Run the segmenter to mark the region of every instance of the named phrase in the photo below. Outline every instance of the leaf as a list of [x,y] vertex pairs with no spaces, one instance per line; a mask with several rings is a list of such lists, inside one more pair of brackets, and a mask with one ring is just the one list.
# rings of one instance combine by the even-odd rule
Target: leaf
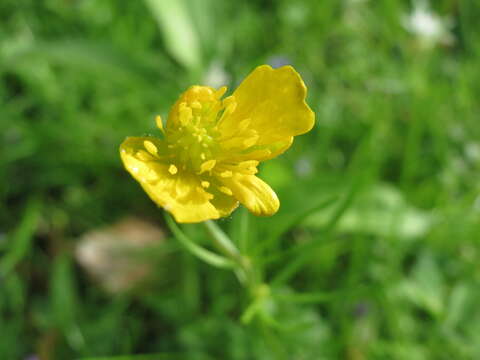
[[412,271],[411,277],[403,283],[401,290],[410,301],[427,311],[434,316],[439,317],[444,314],[445,306],[445,286],[442,273],[433,255],[429,252],[423,252],[420,256],[418,261]]
[[[382,236],[388,236],[392,234],[405,239],[416,238],[424,235],[430,228],[433,219],[431,215],[414,207],[407,203],[402,194],[397,188],[386,184],[378,184],[369,189],[359,196],[356,202],[345,214],[338,225],[338,230],[342,232],[353,233],[357,232]],[[331,211],[323,211],[314,214],[305,220],[304,225],[314,228],[318,227],[322,228],[331,215]]]
[[187,11],[186,5],[183,0],[167,1],[169,0],[144,0],[150,9],[162,33],[167,49],[178,62],[191,70],[199,67],[201,62],[201,49],[199,40],[196,29],[194,29],[192,21]]

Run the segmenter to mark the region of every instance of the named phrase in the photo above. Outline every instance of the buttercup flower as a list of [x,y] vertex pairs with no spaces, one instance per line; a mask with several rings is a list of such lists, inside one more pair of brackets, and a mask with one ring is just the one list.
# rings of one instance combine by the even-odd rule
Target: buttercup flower
[[265,64],[256,68],[239,86],[232,95],[221,100],[227,88],[222,86],[219,90],[206,86],[192,86],[181,95],[171,110],[164,130],[160,116],[156,119],[157,125],[164,134],[163,139],[152,137],[129,137],[120,145],[120,154],[126,168],[156,204],[171,212],[178,222],[191,223],[228,216],[241,203],[254,215],[266,216],[274,214],[279,209],[279,200],[271,187],[255,175],[259,162],[274,158],[289,148],[293,141],[293,137],[308,132],[314,126],[314,113],[305,102],[306,88],[299,74],[289,65],[275,70]]

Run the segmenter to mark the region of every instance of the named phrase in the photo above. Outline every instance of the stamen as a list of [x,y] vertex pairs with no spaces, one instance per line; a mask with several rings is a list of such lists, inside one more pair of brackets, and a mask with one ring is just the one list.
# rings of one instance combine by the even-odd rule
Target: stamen
[[190,107],[194,109],[200,109],[202,108],[202,104],[198,101],[192,101],[194,102],[190,103]]
[[222,101],[223,108],[224,107],[225,108],[219,120],[218,121],[218,125],[220,125],[224,120],[227,116],[234,112],[237,106],[236,100],[234,96],[232,95],[227,97]]
[[232,177],[233,175],[232,171],[228,170],[224,171],[220,174],[221,177],[226,178]]
[[161,130],[162,133],[165,133],[162,120],[160,115],[157,115],[155,118],[156,123],[157,127]]
[[143,142],[144,146],[149,153],[153,155],[157,155],[158,154],[158,150],[156,146],[151,141],[147,140],[146,140]]
[[212,159],[213,160],[209,160],[201,164],[201,166],[199,174],[201,174],[207,171],[209,171],[213,169],[216,164],[216,160]]
[[238,164],[238,167],[240,171],[244,174],[254,175],[255,174],[258,172],[257,167],[259,163],[258,161],[254,160],[247,160],[249,161],[244,161]]
[[239,122],[238,127],[238,133],[242,132],[247,129],[251,122],[251,119],[249,118],[247,118]]
[[177,167],[173,164],[170,165],[168,170],[171,175],[175,175],[178,171]]
[[221,192],[231,196],[233,194],[230,188],[229,188],[225,186],[221,186],[220,188],[219,186],[219,189]]
[[193,115],[192,114],[192,110],[189,106],[188,108],[187,104],[184,102],[180,104],[179,109],[179,118],[181,125],[186,126],[190,121]]
[[248,136],[244,141],[243,139],[243,144],[245,147],[249,147],[255,145],[257,142],[259,137],[257,132],[255,130],[251,130],[249,131],[247,136]]
[[227,86],[223,86],[219,88],[214,94],[214,96],[218,99],[219,99],[225,94],[227,90]]
[[211,184],[207,181],[201,181],[201,186],[204,188],[208,188],[210,185]]

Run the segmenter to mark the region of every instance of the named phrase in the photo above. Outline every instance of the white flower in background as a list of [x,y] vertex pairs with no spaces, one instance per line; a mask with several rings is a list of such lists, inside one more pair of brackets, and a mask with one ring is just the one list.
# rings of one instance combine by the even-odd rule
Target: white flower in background
[[231,78],[230,74],[226,71],[223,65],[218,61],[213,61],[205,73],[202,83],[206,85],[214,88],[218,88],[230,82]]
[[432,11],[427,0],[419,0],[414,3],[413,11],[410,14],[403,17],[402,24],[406,30],[416,36],[422,46],[431,47],[437,44],[449,45],[453,43],[455,39],[454,38],[450,31],[453,25],[452,20],[448,17],[442,17]]

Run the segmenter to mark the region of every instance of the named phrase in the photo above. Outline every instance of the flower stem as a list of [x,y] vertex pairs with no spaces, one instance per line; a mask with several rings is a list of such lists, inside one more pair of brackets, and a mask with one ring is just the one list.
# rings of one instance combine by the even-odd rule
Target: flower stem
[[203,223],[214,244],[219,251],[228,258],[230,259],[237,265],[238,269],[236,273],[241,283],[245,285],[250,291],[255,287],[256,281],[251,264],[250,260],[241,253],[231,240],[221,229],[216,223],[210,220],[203,222]]
[[226,258],[201,247],[195,243],[190,240],[180,229],[176,223],[170,215],[165,214],[166,223],[179,242],[189,251],[194,255],[211,265],[216,267],[225,268],[232,268],[235,264],[230,257]]
[[237,262],[241,260],[241,255],[239,251],[230,239],[220,228],[216,223],[210,220],[203,222],[203,223],[207,231],[214,243],[218,250],[231,259]]

